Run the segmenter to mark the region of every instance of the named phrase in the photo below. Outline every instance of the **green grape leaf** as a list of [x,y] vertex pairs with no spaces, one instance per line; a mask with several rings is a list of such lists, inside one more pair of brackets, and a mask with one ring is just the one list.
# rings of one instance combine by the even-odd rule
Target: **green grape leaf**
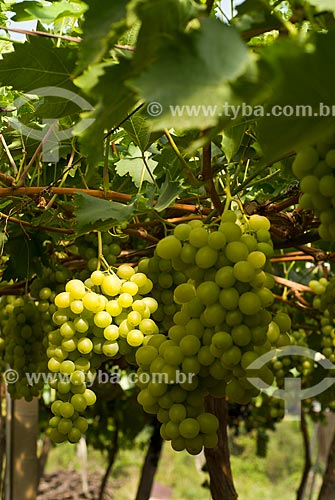
[[138,36],[134,60],[137,70],[142,70],[156,61],[161,49],[172,39],[179,33],[183,33],[191,19],[199,15],[203,8],[191,0],[149,0],[139,0],[136,5],[136,13],[141,22],[141,27]]
[[280,21],[272,12],[273,7],[270,5],[268,0],[247,0],[236,7],[237,15],[232,20],[233,25],[241,32],[250,32],[249,38],[275,29],[279,29],[281,25]]
[[67,48],[56,48],[50,40],[35,37],[28,43],[21,44],[16,47],[15,51],[5,55],[0,64],[0,80],[2,85],[7,86],[14,86],[18,90],[28,92],[39,87],[52,86],[75,90],[75,86],[72,84],[71,75],[74,69],[77,54]]
[[49,239],[45,232],[38,230],[25,230],[26,231],[15,230],[11,233],[5,245],[5,252],[9,255],[9,259],[6,263],[6,267],[3,274],[3,279],[9,281],[15,279],[21,280],[30,278],[35,274],[40,274],[42,270],[42,262],[46,265],[48,264],[48,260],[45,254],[45,241]]
[[[293,150],[296,150],[307,144],[313,144],[321,137],[329,132],[333,125],[334,119],[332,106],[335,101],[335,89],[332,83],[335,78],[335,54],[332,48],[335,43],[335,32],[316,35],[315,48],[306,50],[294,41],[285,41],[270,50],[264,52],[264,57],[268,64],[273,67],[275,77],[267,84],[272,86],[273,93],[264,109],[264,116],[259,119],[259,141],[268,160],[274,160]],[[280,107],[274,109],[287,110],[288,114],[283,112],[276,117],[271,111],[275,105]]]
[[126,131],[132,139],[133,141],[140,149],[143,152],[154,142],[161,136],[161,132],[152,133],[152,126],[144,112],[140,110],[140,111],[130,117],[122,126]]
[[157,165],[157,162],[151,159],[148,152],[143,153],[146,162],[144,162],[141,151],[138,147],[131,144],[128,150],[128,155],[117,162],[115,166],[117,172],[121,177],[129,174],[136,187],[140,187],[145,180],[150,183],[154,183],[154,178],[153,173]]
[[133,204],[125,205],[121,203],[117,202],[100,199],[89,195],[85,193],[78,193],[75,198],[76,208],[75,213],[77,222],[76,227],[77,233],[85,232],[94,229],[109,229],[114,226],[118,225],[122,222],[127,221],[131,216],[134,210]]
[[335,5],[333,0],[307,0],[307,2],[315,7],[317,11],[330,11],[335,13]]
[[157,201],[154,207],[156,211],[161,212],[173,203],[183,190],[178,181],[171,181],[167,175],[164,181],[160,188],[160,193],[158,197]]
[[241,145],[246,129],[247,128],[245,124],[240,124],[226,129],[222,133],[222,140],[221,145],[227,159],[229,163],[238,151]]
[[148,115],[152,117],[153,129],[158,130],[165,128],[177,127],[189,129],[198,127],[202,129],[213,126],[223,114],[223,106],[228,102],[232,104],[237,98],[229,83],[246,71],[249,60],[248,49],[235,29],[224,25],[215,19],[201,19],[201,28],[186,34],[182,34],[171,41],[167,40],[155,62],[137,78],[132,79],[132,83],[147,102],[146,108]]
[[[80,138],[81,147],[83,152],[87,157],[91,167],[96,166],[103,157],[103,138],[105,131],[118,125],[127,118],[128,113],[132,110],[139,101],[135,93],[125,85],[125,81],[132,75],[132,68],[129,60],[120,60],[119,64],[114,64],[104,68],[104,72],[100,77],[97,84],[92,88],[89,89],[92,96],[99,96],[99,100],[93,112],[85,112],[80,116],[84,119],[93,119],[94,121],[90,127],[82,131],[79,124],[75,132]],[[86,87],[82,87],[84,91]]]
[[[53,119],[73,113],[78,113],[84,109],[89,109],[88,104],[82,109],[76,102],[79,97],[77,87],[72,83],[71,76],[75,66],[76,52],[65,48],[56,48],[50,40],[35,37],[28,43],[18,45],[15,51],[5,55],[0,63],[0,81],[2,86],[11,86],[30,95],[30,103],[35,103],[35,116]],[[40,90],[38,94],[39,98],[32,99],[35,90],[45,87],[45,97],[41,97]],[[23,97],[19,107],[25,106],[25,101]],[[64,96],[59,95],[59,91],[64,94]]]
[[78,65],[78,71],[80,72],[89,65],[100,62],[103,57],[112,43],[116,43],[118,39],[127,28],[126,15],[126,0],[113,0],[111,3],[104,0],[86,0],[89,8],[85,15],[85,20],[83,26],[84,37],[80,47],[80,55]]

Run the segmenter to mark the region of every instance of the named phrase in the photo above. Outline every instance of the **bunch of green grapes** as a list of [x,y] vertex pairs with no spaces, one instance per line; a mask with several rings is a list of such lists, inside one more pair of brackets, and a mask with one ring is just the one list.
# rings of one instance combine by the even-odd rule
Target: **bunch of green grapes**
[[182,270],[174,270],[171,259],[162,259],[156,254],[150,258],[147,257],[140,260],[138,266],[138,271],[147,275],[153,283],[153,288],[151,294],[157,301],[158,305],[158,309],[153,313],[153,318],[160,326],[162,331],[167,332],[169,328],[173,325],[173,315],[180,310],[180,305],[175,303],[173,297],[175,288],[180,284],[185,283],[188,279]]
[[65,288],[65,284],[71,277],[71,271],[63,266],[57,266],[54,268],[47,268],[43,267],[41,274],[34,279],[30,285],[29,290],[29,295],[39,301],[45,300],[52,304],[56,293],[62,292]]
[[275,429],[275,425],[284,419],[285,413],[285,404],[284,400],[270,396],[265,393],[261,393],[255,400],[253,405],[252,405],[250,413],[244,423],[245,427],[250,431],[256,429],[265,432]]
[[322,337],[321,342],[322,350],[322,354],[333,363],[335,362],[335,329],[334,306],[334,284],[335,286],[334,278],[328,280],[323,277],[318,280],[314,279],[309,282],[309,285],[315,295],[313,299],[313,306],[315,309],[320,311],[320,325]]
[[[139,367],[137,374],[138,378],[137,384],[141,390],[138,395],[138,401],[146,412],[150,414],[156,414],[158,420],[161,424],[161,435],[166,440],[171,440],[172,447],[176,452],[185,449],[192,454],[198,454],[203,446],[214,447],[217,443],[217,436],[218,422],[215,416],[205,411],[204,404],[204,398],[206,394],[205,387],[199,384],[199,378],[196,374],[201,366],[194,355],[200,347],[200,339],[194,336],[190,343],[190,336],[185,337],[185,342],[179,345],[161,333],[150,338],[146,345],[141,346],[136,353],[136,360]],[[182,349],[186,349],[185,364],[180,361],[184,357]]]
[[322,239],[331,240],[335,238],[335,136],[332,132],[330,136],[319,142],[315,146],[306,147],[299,151],[293,163],[292,167],[294,175],[300,180],[300,186],[303,193],[299,201],[300,208],[309,210],[313,210],[320,220],[319,233]]
[[77,442],[87,426],[80,414],[84,412],[86,407],[95,403],[96,397],[93,391],[86,386],[93,381],[97,370],[103,361],[123,355],[130,362],[134,362],[136,349],[158,332],[158,328],[150,315],[157,310],[158,305],[155,299],[149,296],[144,298],[152,289],[152,281],[144,274],[136,271],[129,265],[123,264],[118,267],[117,273],[94,271],[85,282],[77,279],[70,280],[65,287],[65,291],[58,294],[54,300],[56,308],[52,319],[57,328],[48,334],[49,345],[47,351],[49,359],[48,367],[55,377],[49,384],[56,390],[57,398],[50,408],[55,416],[50,419],[50,438],[57,443],[67,439],[71,442]]
[[310,288],[311,288],[315,295],[313,302],[313,307],[322,311],[328,311],[328,313],[331,317],[335,317],[335,276],[329,279],[322,277],[317,280],[311,280],[309,283]]
[[[285,385],[285,378],[301,377],[303,385],[308,385],[308,377],[314,372],[314,361],[309,358],[298,355],[291,355],[289,356],[282,356],[271,360],[271,370],[273,371],[276,383],[279,388],[283,388]],[[291,345],[308,348],[308,342],[305,330],[299,329],[290,333]]]
[[50,330],[50,323],[45,321],[44,314],[41,310],[38,301],[33,300],[29,297],[3,296],[0,300],[0,320],[1,336],[3,340],[3,361],[6,368],[14,371],[9,379],[8,370],[6,379],[8,392],[13,398],[18,399],[23,397],[29,402],[34,396],[38,396],[44,385],[43,379],[39,378],[38,374],[45,372],[47,367],[46,348],[46,336]]
[[[88,278],[90,273],[97,269],[98,259],[98,242],[97,233],[92,232],[77,238],[74,243],[76,249],[81,257],[87,261],[87,268],[81,273],[80,278],[84,280],[84,279]],[[108,232],[102,232],[102,253],[107,263],[112,266],[116,263],[117,258],[121,252],[121,248],[119,243],[119,239]]]
[[[273,279],[269,272],[269,259],[273,254],[269,222],[264,216],[252,215],[244,226],[237,220],[234,212],[228,211],[223,214],[219,227],[207,229],[199,220],[177,226],[172,234],[157,243],[156,253],[159,258],[171,261],[173,270],[183,270],[189,282],[179,284],[174,290],[174,302],[181,307],[173,316],[173,325],[169,328],[167,338],[163,335],[155,336],[137,352],[136,358],[140,374],[145,373],[149,375],[147,383],[139,383],[141,389],[138,400],[146,412],[155,413],[162,424],[161,432],[164,439],[169,439],[174,449],[186,449],[191,453],[199,453],[203,446],[216,445],[214,418],[208,436],[202,431],[198,420],[204,412],[204,397],[208,394],[218,397],[227,397],[231,403],[247,404],[259,392],[248,380],[247,368],[252,362],[275,346],[290,345],[290,338],[287,333],[291,325],[290,318],[283,312],[273,318],[268,309],[273,303],[272,285]],[[274,379],[270,367],[264,366],[256,374],[270,385]],[[163,374],[165,382],[158,385],[153,379],[153,374]],[[169,414],[174,405],[179,409],[178,418]],[[180,374],[188,376],[187,380],[178,381]],[[189,435],[184,429],[184,425],[190,430]]]
[[282,421],[285,416],[285,403],[283,400],[271,397],[262,392],[256,400],[255,403],[252,407],[251,413],[245,425],[252,431],[256,429],[256,455],[263,458],[267,456],[269,437],[269,431],[274,431],[277,424]]

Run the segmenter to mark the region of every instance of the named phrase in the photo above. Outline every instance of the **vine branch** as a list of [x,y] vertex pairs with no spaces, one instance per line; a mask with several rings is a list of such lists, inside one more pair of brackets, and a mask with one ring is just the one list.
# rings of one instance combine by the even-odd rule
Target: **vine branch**
[[[85,189],[79,188],[57,187],[53,187],[51,188],[47,186],[43,187],[26,187],[5,188],[0,188],[0,197],[23,196],[23,195],[30,196],[44,196],[47,194],[54,195],[52,194],[66,195],[70,196],[80,193],[84,193],[98,198],[116,201],[123,203],[127,203],[131,201],[132,195],[127,194],[114,191],[109,191],[105,192],[102,190]],[[193,213],[197,213],[199,209],[196,205],[176,203],[168,209]],[[210,209],[203,208],[202,210],[204,214],[209,213]]]
[[[50,33],[43,32],[36,30],[28,30],[16,28],[11,28],[4,26],[0,26],[0,30],[22,34],[30,36],[37,36],[42,37],[62,40],[79,43],[83,40],[81,37],[75,37]],[[135,51],[135,46],[126,45],[114,44],[114,48],[122,50]]]

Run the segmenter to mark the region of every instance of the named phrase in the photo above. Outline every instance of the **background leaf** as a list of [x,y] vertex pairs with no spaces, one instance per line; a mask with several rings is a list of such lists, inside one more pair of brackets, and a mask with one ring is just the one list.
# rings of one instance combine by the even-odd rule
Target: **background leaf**
[[221,141],[222,148],[229,163],[238,151],[242,142],[246,128],[247,128],[245,124],[241,124],[225,129],[222,133],[222,143]]
[[[128,152],[128,156],[120,160],[116,164],[116,170],[119,176],[123,176],[129,174],[131,177],[136,187],[140,187],[143,182],[146,181],[150,183],[153,183],[152,175],[158,163],[149,157],[149,153],[144,153],[146,160],[146,166],[143,160],[141,152],[139,148],[135,146],[130,145]],[[150,176],[149,170],[152,174]]]
[[110,2],[103,0],[86,0],[89,8],[85,15],[85,21],[83,25],[84,35],[79,51],[80,55],[78,63],[78,71],[80,72],[89,65],[99,62],[106,53],[108,47],[117,42],[118,38],[127,29],[126,16],[126,10],[127,0],[114,0]]
[[325,10],[330,11],[335,13],[335,5],[333,0],[307,0],[308,3],[314,6],[317,10],[318,11],[323,11]]
[[101,227],[112,227],[120,223],[129,219],[134,209],[133,205],[125,205],[117,202],[100,199],[84,193],[78,193],[75,200],[76,204],[76,208],[75,213],[77,221],[77,232],[79,233],[84,232]]
[[143,152],[154,142],[161,136],[161,132],[152,133],[152,126],[148,118],[142,110],[140,110],[129,118],[122,126],[126,131],[135,143],[140,149]]
[[24,1],[11,5],[11,10],[15,12],[14,21],[19,22],[37,19],[46,24],[50,24],[63,18],[69,18],[67,17],[80,18],[87,8],[85,4],[79,1],[75,2],[61,1],[52,3],[43,1],[39,2],[33,1]]
[[156,211],[160,212],[167,208],[172,203],[173,203],[183,190],[180,185],[178,181],[171,181],[167,175],[164,181],[160,188],[160,192],[158,197],[157,202],[154,207]]
[[83,152],[87,155],[88,161],[91,166],[97,165],[103,156],[103,138],[106,130],[111,129],[126,119],[128,114],[138,102],[135,92],[125,85],[125,80],[133,74],[131,65],[129,61],[124,59],[118,64],[114,64],[105,68],[96,85],[90,90],[89,95],[95,95],[100,97],[95,107],[94,111],[82,114],[82,118],[94,119],[94,123],[87,129],[83,132],[78,131]]

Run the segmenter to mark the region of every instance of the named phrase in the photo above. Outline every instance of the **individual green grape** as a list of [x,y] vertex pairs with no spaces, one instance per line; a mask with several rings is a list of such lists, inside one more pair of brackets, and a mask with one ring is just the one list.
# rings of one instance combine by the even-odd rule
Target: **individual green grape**
[[233,241],[228,243],[225,249],[225,252],[226,256],[231,262],[236,263],[240,261],[245,260],[248,258],[249,252],[247,245],[240,241]]
[[[200,300],[202,304],[206,305],[210,305],[215,303],[218,301],[220,294],[220,288],[215,282],[211,281],[205,281],[201,283],[200,283],[196,290],[196,295]],[[189,302],[189,300],[186,301]]]
[[165,259],[169,259],[176,258],[179,256],[182,246],[180,241],[175,236],[171,235],[164,238],[158,242],[156,249],[157,254],[160,258]]
[[217,251],[210,247],[211,246],[206,245],[199,248],[196,254],[195,259],[196,264],[199,268],[204,269],[208,269],[213,266],[215,265],[218,255]]
[[299,178],[303,178],[307,174],[313,170],[317,163],[319,159],[317,151],[312,147],[306,147],[299,151],[293,163],[292,168],[294,175]]
[[200,430],[200,425],[199,423],[196,419],[192,418],[184,418],[186,419],[182,420],[179,426],[179,432],[181,436],[187,439],[192,439],[196,437],[199,434]]
[[192,246],[196,248],[200,248],[208,245],[208,235],[209,237],[207,230],[203,227],[192,228],[189,234],[189,241]]
[[247,261],[239,261],[234,265],[233,270],[234,277],[238,280],[244,283],[247,283],[251,281],[255,278],[256,273],[255,272],[255,268]]
[[178,305],[179,304],[180,304],[188,302],[193,298],[196,296],[196,292],[194,288],[195,287],[188,283],[182,283],[175,288],[174,295],[174,299]]

